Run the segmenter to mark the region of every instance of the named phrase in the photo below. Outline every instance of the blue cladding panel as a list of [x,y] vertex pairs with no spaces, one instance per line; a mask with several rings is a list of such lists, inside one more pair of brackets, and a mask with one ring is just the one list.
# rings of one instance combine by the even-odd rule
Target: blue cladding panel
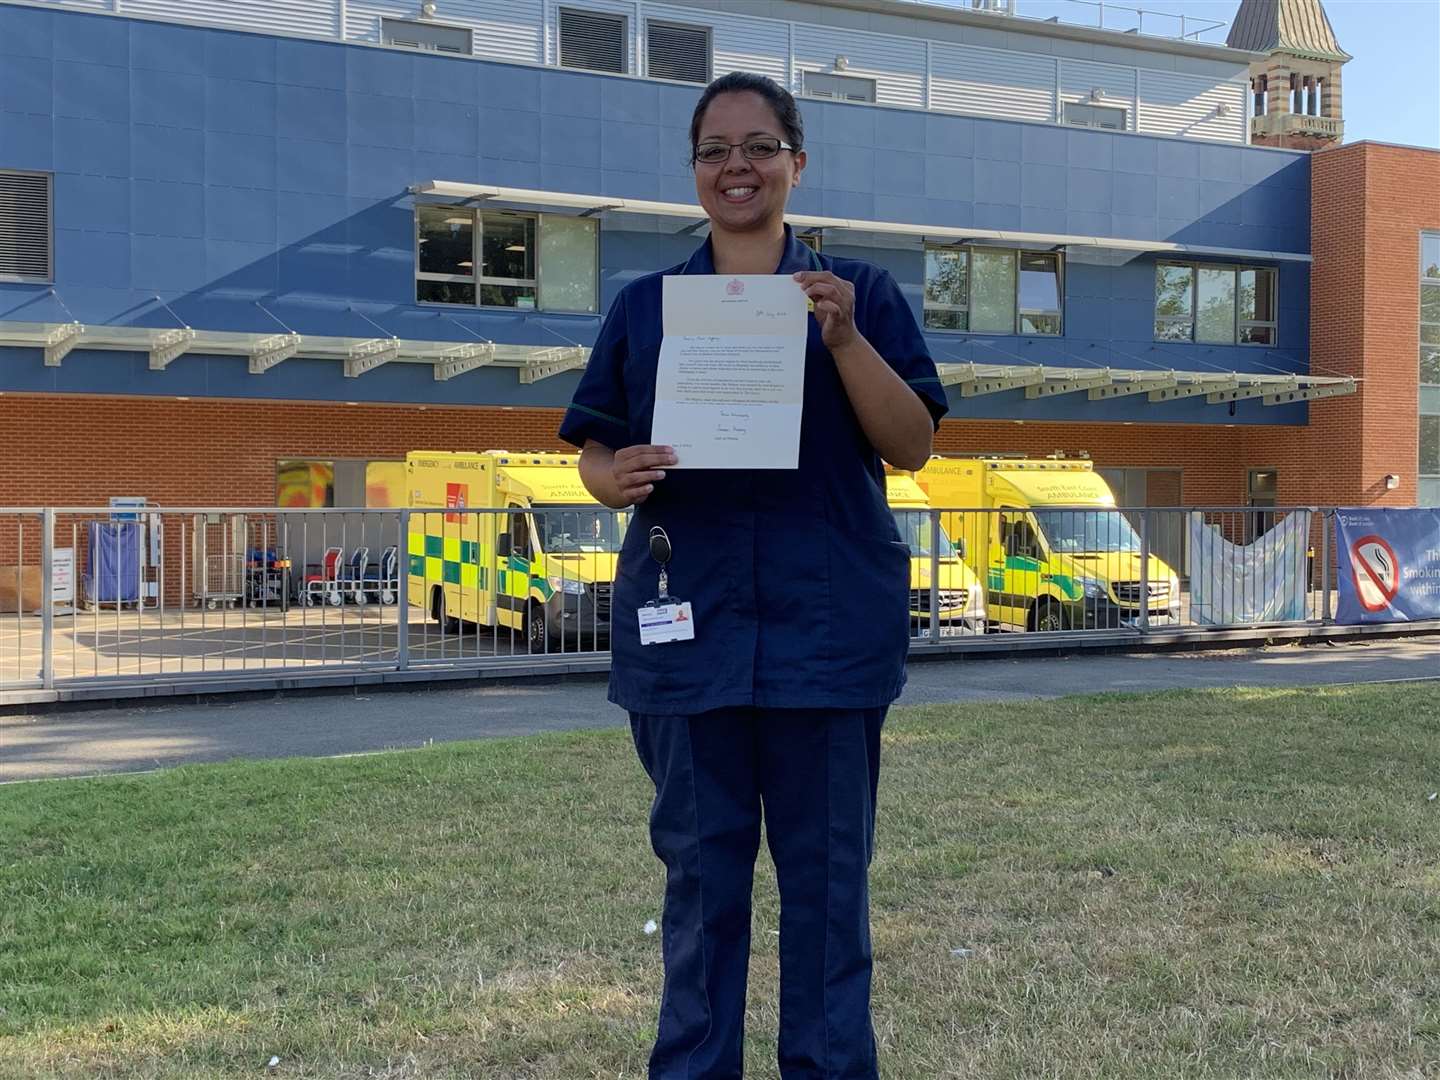
[[652,124],[628,123],[607,120],[603,124],[601,135],[601,165],[608,170],[654,172],[658,170],[660,157],[659,128]]
[[1022,158],[1024,162],[1058,165],[1066,165],[1068,158],[1068,131],[1058,128],[1027,126],[1023,129],[1022,142]]
[[195,129],[205,128],[206,108],[206,81],[201,74],[137,68],[130,73],[129,88],[131,116],[136,123]]
[[64,222],[67,227],[124,232],[131,228],[130,215],[130,181],[123,178],[61,172],[55,176],[54,195],[57,206],[62,205],[68,209]]
[[884,149],[925,152],[927,148],[927,116],[917,113],[898,112],[885,117],[883,122],[876,124],[876,147]]
[[4,147],[5,162],[9,167],[32,170],[50,170],[53,166],[53,121],[49,115],[7,113],[0,110],[0,146]]
[[130,127],[126,124],[97,120],[56,117],[54,121],[54,150],[56,170],[125,177],[131,174]]
[[237,187],[253,187],[274,189],[276,181],[276,139],[267,137],[211,131],[205,135],[205,182],[210,185]]
[[74,18],[55,25],[64,29],[54,32],[54,57],[58,60],[71,60],[117,66],[127,65],[129,57],[129,27],[126,23],[110,19],[90,18]]
[[458,103],[435,100],[419,100],[414,103],[413,140],[416,149],[455,155],[476,155],[479,151],[478,110],[474,103]]
[[[686,156],[694,87],[0,5],[0,166],[55,170],[57,294],[81,321],[171,326],[175,319],[152,300],[158,293],[193,326],[258,331],[277,328],[252,302],[260,300],[304,334],[378,334],[352,307],[401,335],[473,341],[452,319],[485,338],[528,345],[593,340],[598,318],[418,306],[414,302],[412,183],[450,179],[691,203],[697,198]],[[1309,234],[1309,158],[1303,154],[806,100],[804,107],[810,163],[790,205],[796,213],[1303,251]],[[1154,258],[1114,261],[1075,250],[1067,262],[1066,328],[1060,339],[930,334],[937,356],[945,360],[1052,362],[1238,370],[1306,369],[1309,269],[1285,263],[1280,270],[1280,346],[1273,350],[1154,343]],[[6,388],[556,405],[567,398],[573,377],[522,387],[508,370],[481,371],[442,385],[404,364],[345,381],[334,363],[291,360],[263,379],[246,376],[243,360],[187,356],[166,373],[149,373],[143,356],[76,352],[62,369],[42,369],[35,350],[13,350],[0,369]],[[1158,408],[1123,400],[1098,406],[1078,394],[1038,403],[1010,394],[955,403],[959,415],[1285,423],[1303,420],[1304,409],[1268,410],[1242,403],[1235,417],[1193,402]],[[624,216],[610,216],[602,227],[602,305],[636,275],[683,260],[695,242],[676,231],[628,232]],[[911,247],[853,252],[890,268],[919,312],[923,258]],[[0,284],[0,310],[24,303],[27,318],[70,318],[43,289]]]
[[926,191],[926,159],[923,153],[892,150],[881,154],[877,158],[877,175],[876,191],[904,195],[924,195]]
[[[206,64],[206,74],[211,77],[273,85],[276,80],[277,54],[281,39],[226,31],[204,31],[204,53]],[[195,48],[194,43],[182,47]]]
[[281,137],[340,143],[345,142],[347,130],[347,96],[343,91],[319,87],[298,86],[281,84],[277,88],[276,104],[277,114],[277,133]]
[[277,90],[275,84],[236,79],[208,78],[206,85],[206,112],[207,128],[213,132],[258,135],[274,135],[276,127],[276,112]]
[[0,108],[10,112],[21,113],[48,114],[52,112],[55,99],[53,63],[48,57],[8,57],[0,66]]
[[132,176],[139,178],[183,182],[203,183],[206,179],[206,136],[202,130],[191,130],[147,124],[135,124],[130,129],[131,153],[134,163]]
[[54,108],[56,116],[63,116],[122,122],[129,121],[129,90],[130,72],[128,68],[101,64],[56,60],[53,67],[54,85]]
[[543,115],[540,122],[541,163],[548,164],[596,168],[600,163],[600,127],[595,122],[576,117]]
[[202,237],[205,229],[205,200],[206,190],[203,185],[136,179],[130,186],[132,211],[131,216],[131,230],[136,235],[175,237]]

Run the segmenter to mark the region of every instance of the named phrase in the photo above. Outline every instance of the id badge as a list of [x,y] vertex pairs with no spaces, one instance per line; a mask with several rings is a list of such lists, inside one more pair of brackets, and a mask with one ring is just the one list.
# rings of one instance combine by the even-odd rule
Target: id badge
[[640,608],[638,612],[640,642],[642,646],[694,640],[695,636],[694,618],[690,603],[668,598],[666,602],[653,602]]

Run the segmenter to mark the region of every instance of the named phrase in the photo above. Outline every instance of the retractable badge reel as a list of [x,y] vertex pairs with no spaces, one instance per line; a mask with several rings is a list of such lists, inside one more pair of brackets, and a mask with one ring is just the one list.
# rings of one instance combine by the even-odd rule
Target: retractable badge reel
[[649,549],[651,557],[659,567],[657,598],[646,603],[638,612],[641,645],[649,645],[691,640],[696,636],[691,604],[669,594],[668,567],[673,555],[672,545],[663,527],[654,526],[649,533]]

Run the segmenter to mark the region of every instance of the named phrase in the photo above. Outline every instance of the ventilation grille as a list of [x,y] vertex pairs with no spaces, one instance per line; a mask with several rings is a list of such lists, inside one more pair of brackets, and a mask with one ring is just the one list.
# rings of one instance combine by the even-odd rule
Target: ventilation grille
[[650,21],[647,25],[647,75],[656,78],[705,84],[711,80],[711,41],[709,28]]
[[52,226],[51,181],[48,174],[10,172],[0,171],[0,277],[14,277],[47,281],[52,278]]
[[565,67],[621,73],[627,73],[626,24],[624,16],[560,9],[560,64]]
[[471,30],[463,27],[455,27],[388,18],[382,18],[382,40],[384,44],[445,53],[469,55],[473,52]]

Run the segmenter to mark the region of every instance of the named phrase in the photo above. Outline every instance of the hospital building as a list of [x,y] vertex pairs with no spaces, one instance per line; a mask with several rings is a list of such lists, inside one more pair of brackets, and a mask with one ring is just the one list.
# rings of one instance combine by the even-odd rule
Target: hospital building
[[688,120],[702,85],[732,69],[765,73],[798,95],[810,161],[789,208],[793,229],[818,251],[880,263],[900,282],[946,382],[952,412],[936,436],[940,452],[1089,453],[1125,506],[1440,505],[1440,151],[1342,140],[1345,52],[1318,0],[1244,0],[1229,26],[1105,7],[1076,5],[1077,20],[1030,18],[1003,0],[71,0],[0,0],[0,506],[102,506],[114,495],[170,506],[385,505],[384,467],[412,450],[547,449],[610,303],[629,280],[683,261],[706,234],[689,165]]

